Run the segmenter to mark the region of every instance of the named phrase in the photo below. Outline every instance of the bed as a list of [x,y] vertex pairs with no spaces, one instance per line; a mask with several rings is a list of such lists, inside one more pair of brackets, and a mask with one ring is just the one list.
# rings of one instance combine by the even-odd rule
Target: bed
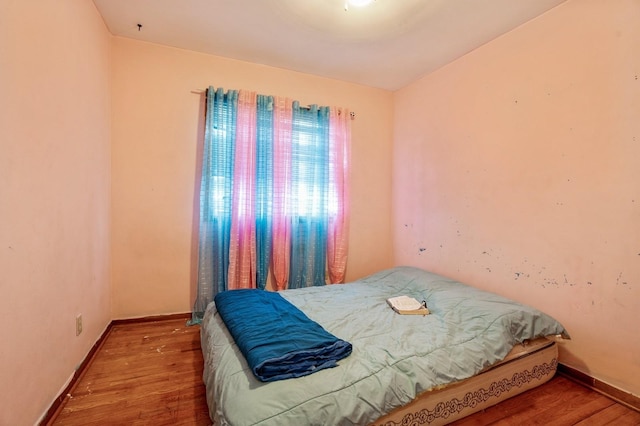
[[[203,376],[210,416],[215,425],[355,425],[446,424],[548,381],[555,373],[557,365],[557,337],[570,338],[563,326],[550,316],[531,307],[417,268],[397,267],[377,273],[352,283],[282,291],[280,295],[328,332],[352,345],[351,354],[337,361],[337,365],[302,377],[266,382],[257,379],[222,318],[214,302],[208,306],[201,327],[201,339],[204,362]],[[386,299],[403,294],[427,303],[430,315],[399,315],[388,306]],[[252,321],[269,324],[269,318],[257,316]]]

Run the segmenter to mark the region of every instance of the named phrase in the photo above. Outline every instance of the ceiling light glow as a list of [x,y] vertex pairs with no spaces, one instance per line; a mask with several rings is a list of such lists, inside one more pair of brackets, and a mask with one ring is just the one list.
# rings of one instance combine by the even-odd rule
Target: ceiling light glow
[[375,0],[347,0],[347,5],[353,6],[356,7],[363,7],[371,4]]

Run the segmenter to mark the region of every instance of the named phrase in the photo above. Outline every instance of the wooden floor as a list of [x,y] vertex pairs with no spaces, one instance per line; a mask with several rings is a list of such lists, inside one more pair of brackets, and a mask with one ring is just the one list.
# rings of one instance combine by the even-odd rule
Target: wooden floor
[[[185,327],[185,319],[152,322],[134,323],[114,325],[86,371],[79,379],[50,425],[210,425],[202,380],[202,360],[198,326]],[[562,376],[557,375],[548,383],[488,409],[458,421],[454,425],[640,425],[640,413],[631,409]]]
[[67,399],[58,415],[51,424],[61,425],[210,425],[202,379],[203,360],[200,346],[198,326],[186,327],[186,319],[122,324],[113,326],[103,344]]

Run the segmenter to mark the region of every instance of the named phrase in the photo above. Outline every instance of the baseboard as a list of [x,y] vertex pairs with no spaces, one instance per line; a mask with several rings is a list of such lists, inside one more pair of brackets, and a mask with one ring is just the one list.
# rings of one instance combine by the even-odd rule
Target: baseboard
[[76,384],[90,365],[95,355],[99,350],[115,325],[138,323],[161,321],[165,320],[186,319],[191,318],[191,313],[178,313],[176,314],[160,315],[126,319],[111,320],[99,338],[89,351],[84,359],[75,371],[71,379],[68,384],[53,402],[38,424],[41,425],[50,425],[55,419],[64,406],[64,403],[73,390]]
[[187,320],[191,318],[192,314],[190,313],[176,313],[172,314],[150,316],[120,319],[111,320],[113,325],[129,324],[136,323],[151,322],[169,320],[183,319]]
[[112,322],[110,322],[105,329],[102,334],[94,344],[76,370],[75,370],[71,379],[67,385],[54,401],[40,421],[38,425],[49,425],[57,416],[76,384],[90,365],[95,355],[102,345],[110,333],[112,328]]
[[558,364],[558,373],[570,379],[604,395],[628,407],[640,412],[640,397],[636,396],[590,376],[587,374],[563,364]]

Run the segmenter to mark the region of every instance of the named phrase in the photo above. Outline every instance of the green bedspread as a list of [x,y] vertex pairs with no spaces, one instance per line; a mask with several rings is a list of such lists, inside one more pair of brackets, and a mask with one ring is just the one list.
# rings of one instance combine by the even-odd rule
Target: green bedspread
[[[378,273],[353,283],[283,291],[282,295],[329,332],[353,345],[352,355],[338,362],[338,367],[324,370],[305,377],[265,383],[256,379],[219,316],[213,303],[207,308],[201,330],[202,348],[205,362],[203,375],[211,417],[216,424],[247,425],[364,425],[400,406],[407,404],[420,393],[435,387],[468,378],[502,359],[516,343],[541,336],[561,334],[568,337],[562,325],[549,316],[533,308],[416,268],[398,267]],[[431,315],[398,315],[386,304],[386,298],[405,295],[426,301]],[[268,317],[254,320],[269,322]]]

